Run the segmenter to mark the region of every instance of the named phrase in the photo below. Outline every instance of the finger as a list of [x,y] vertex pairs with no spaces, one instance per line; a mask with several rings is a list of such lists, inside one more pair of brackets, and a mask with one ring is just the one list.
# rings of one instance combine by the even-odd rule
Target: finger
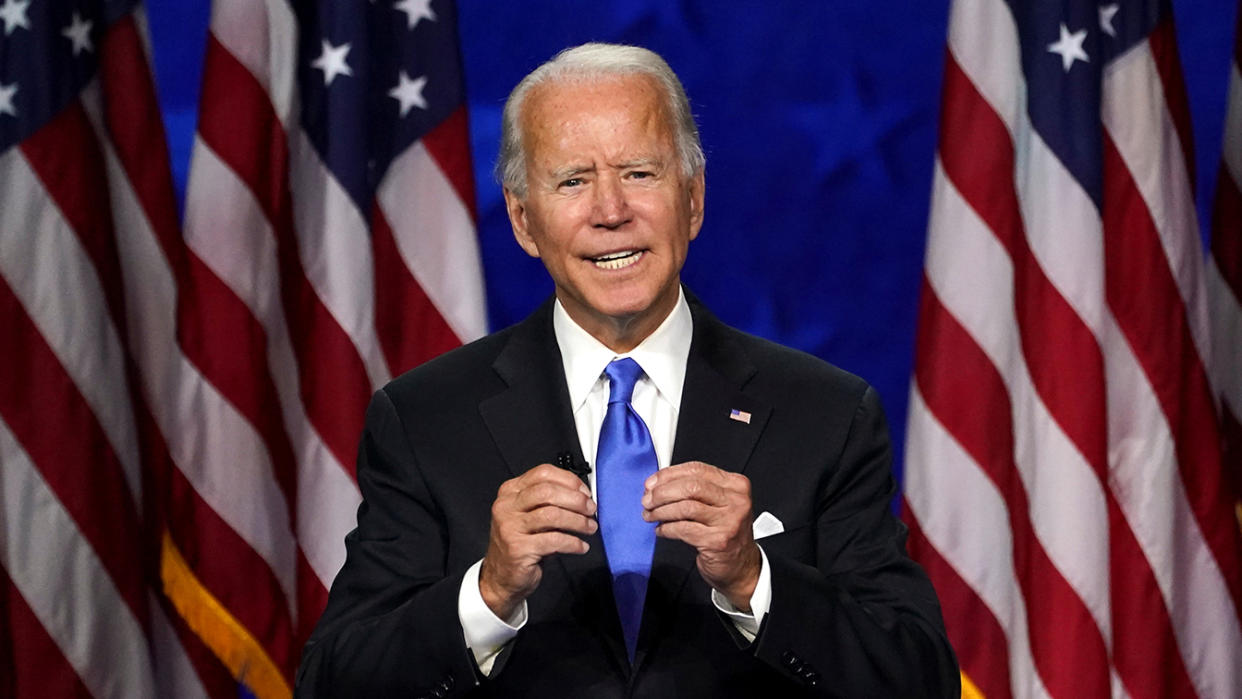
[[680,463],[661,470],[649,477],[644,485],[649,489],[660,483],[676,482],[683,479],[702,480],[712,483],[726,490],[741,492],[749,492],[750,482],[744,475],[724,470],[703,462],[693,461]]
[[578,489],[589,495],[590,491],[584,483],[576,476],[564,470],[548,464],[541,464],[520,475],[503,482],[498,491],[498,497],[512,497],[521,491],[542,483],[554,483],[571,490]]
[[524,489],[543,482],[556,483],[570,489],[587,488],[578,476],[567,470],[545,463],[534,467],[517,478],[520,487]]
[[726,484],[731,478],[740,475],[701,461],[689,461],[672,465],[658,472],[661,478],[669,479],[674,478],[704,478],[715,481],[722,485]]
[[731,531],[726,528],[705,525],[698,522],[684,520],[659,524],[656,528],[657,536],[681,541],[693,547],[700,554],[709,554],[713,555],[740,551],[749,545],[753,545],[753,540],[739,531]]
[[689,461],[672,465],[657,472],[653,477],[657,477],[661,480],[672,480],[682,478],[695,478],[708,477],[721,470],[702,461]]
[[542,558],[555,553],[578,554],[585,554],[589,549],[589,544],[581,538],[567,533],[556,531],[551,531],[532,535],[530,545],[534,553]]
[[523,519],[525,534],[555,531],[574,532],[586,535],[593,534],[598,528],[598,523],[589,517],[568,510],[553,506],[544,506],[525,514]]
[[710,525],[720,518],[725,512],[724,508],[707,505],[701,502],[693,500],[680,500],[651,509],[643,511],[643,519],[649,522],[666,523],[676,521],[692,521]]
[[710,542],[716,544],[713,528],[698,522],[686,520],[660,523],[656,528],[657,536],[664,538],[682,541],[700,551]]
[[649,489],[645,491],[642,502],[645,508],[652,509],[671,503],[684,500],[693,500],[715,506],[725,506],[735,501],[737,494],[708,479],[691,477],[680,477],[666,480],[660,479]]
[[591,517],[595,512],[596,506],[584,484],[575,480],[577,487],[568,487],[558,482],[540,481],[517,492],[514,498],[514,508],[521,512],[529,512],[544,506],[554,506]]

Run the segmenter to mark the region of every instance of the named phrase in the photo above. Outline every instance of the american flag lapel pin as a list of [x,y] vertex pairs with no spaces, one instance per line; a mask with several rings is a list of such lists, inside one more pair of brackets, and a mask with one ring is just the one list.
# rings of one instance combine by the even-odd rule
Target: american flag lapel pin
[[748,412],[735,409],[731,409],[729,417],[733,420],[746,424],[750,424],[752,415]]

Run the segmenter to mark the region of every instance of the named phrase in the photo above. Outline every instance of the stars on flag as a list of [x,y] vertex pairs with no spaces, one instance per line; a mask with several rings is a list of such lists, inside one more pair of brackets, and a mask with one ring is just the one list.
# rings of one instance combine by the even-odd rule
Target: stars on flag
[[322,54],[312,62],[312,67],[323,71],[324,86],[329,86],[338,75],[353,76],[353,71],[345,61],[352,44],[346,43],[340,46],[334,46],[325,38],[322,42]]
[[60,111],[96,74],[101,4],[42,0],[0,0],[0,52],[5,58],[0,60],[5,69],[0,81],[0,152],[12,146]]
[[[1071,32],[1066,23],[1062,22],[1059,27],[1060,35],[1058,40],[1047,45],[1047,52],[1060,56],[1064,73],[1068,73],[1078,60],[1090,64],[1090,58],[1084,46],[1088,36],[1088,29]],[[1098,23],[1100,31],[1112,39],[1118,39],[1118,33],[1114,22],[1121,8],[1118,2],[1098,5]]]
[[[404,118],[415,106],[425,111],[429,106],[422,94],[428,78],[424,75],[411,79],[406,70],[400,70],[397,85],[386,94],[399,101],[399,115]],[[398,0],[393,6],[395,10],[406,13],[407,29],[413,31],[421,20],[436,21],[437,17],[431,6],[432,0]]]
[[423,96],[423,89],[427,81],[426,75],[411,80],[405,70],[400,70],[398,85],[387,93],[391,97],[398,100],[400,104],[400,116],[405,117],[414,106],[425,110],[428,106]]
[[407,28],[411,30],[415,28],[421,19],[426,19],[430,21],[436,21],[436,16],[430,6],[432,0],[400,0],[393,6],[397,10],[403,12],[407,15]]
[[1089,58],[1083,47],[1087,34],[1086,29],[1071,33],[1065,23],[1060,23],[1060,39],[1048,45],[1048,52],[1061,55],[1063,70],[1068,73],[1075,61],[1080,60],[1084,62],[1089,62]]
[[1120,4],[1109,4],[1099,6],[1099,19],[1101,30],[1106,34],[1114,38],[1118,37],[1115,29],[1112,23],[1120,8]]
[[5,0],[3,5],[0,5],[0,19],[4,24],[4,33],[7,37],[19,28],[30,29],[28,11],[30,0]]
[[91,41],[90,35],[94,22],[83,20],[78,13],[74,11],[71,24],[62,30],[61,34],[72,42],[73,55],[77,56],[82,51],[93,52],[94,48]]
[[6,115],[17,117],[17,111],[13,101],[15,95],[18,89],[17,83],[9,84],[0,83],[0,115]]
[[460,58],[452,47],[457,45],[455,26],[456,9],[453,0],[375,0],[373,4],[359,0],[318,0],[293,4],[300,28],[296,75],[299,98],[298,122],[325,165],[360,209],[368,209],[393,160],[447,119],[464,102]]
[[[325,88],[331,86],[337,76],[354,76],[353,70],[347,61],[352,43],[347,42],[337,46],[326,38],[321,40],[321,52],[311,63],[312,67],[321,71]],[[398,73],[396,85],[387,91],[387,95],[397,101],[400,116],[405,117],[415,108],[425,110],[429,107],[424,92],[428,79],[425,74],[411,79],[409,70],[401,69]],[[433,0],[396,0],[392,5],[392,9],[405,14],[407,30],[413,31],[422,20],[436,22],[437,16],[431,5]],[[7,3],[29,1],[25,0],[3,0]],[[373,5],[376,0],[370,0]]]
[[[4,35],[9,36],[20,27],[30,31],[30,24],[28,14],[30,0],[5,0],[3,5],[0,5],[0,20],[4,25]],[[14,100],[18,87],[17,83],[6,84],[0,82],[0,115],[6,115],[14,117],[18,115]]]

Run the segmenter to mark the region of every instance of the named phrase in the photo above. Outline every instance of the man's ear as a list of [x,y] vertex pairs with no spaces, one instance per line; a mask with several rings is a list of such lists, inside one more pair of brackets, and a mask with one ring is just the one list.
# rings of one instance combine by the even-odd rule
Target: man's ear
[[702,170],[691,179],[689,188],[690,206],[690,239],[695,240],[702,226],[704,217],[705,187],[705,174]]
[[526,207],[524,199],[520,197],[507,187],[503,187],[503,193],[507,212],[516,241],[528,255],[536,258],[540,257],[538,247],[534,239],[530,234]]

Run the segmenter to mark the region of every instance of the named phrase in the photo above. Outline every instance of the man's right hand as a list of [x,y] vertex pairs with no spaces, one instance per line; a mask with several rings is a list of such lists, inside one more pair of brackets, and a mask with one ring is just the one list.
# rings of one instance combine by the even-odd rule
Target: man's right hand
[[596,507],[589,490],[575,474],[548,464],[542,464],[520,476],[503,483],[493,504],[489,543],[480,572],[479,587],[484,603],[502,620],[510,619],[519,606],[537,587],[541,578],[541,560],[552,553],[584,554],[590,546],[576,534],[589,535],[597,531]]

